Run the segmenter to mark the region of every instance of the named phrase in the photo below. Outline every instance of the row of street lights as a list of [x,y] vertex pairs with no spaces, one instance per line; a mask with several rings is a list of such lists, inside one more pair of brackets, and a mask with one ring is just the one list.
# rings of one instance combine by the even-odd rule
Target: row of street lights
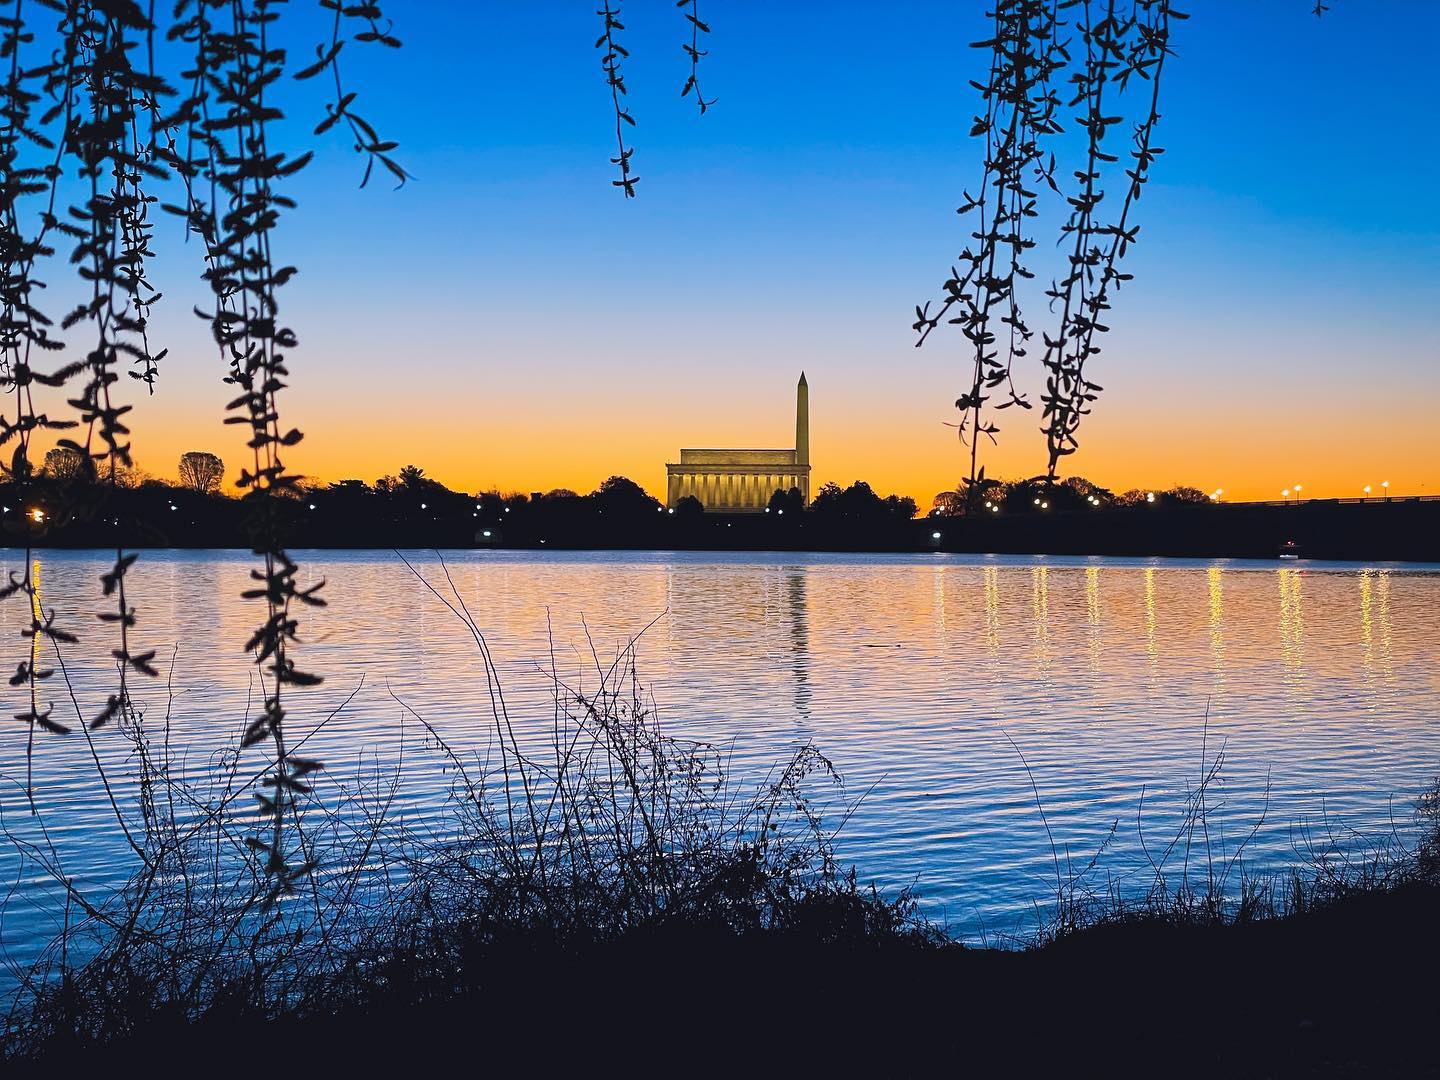
[[[1290,499],[1293,491],[1295,501],[1299,502],[1304,486],[1298,483],[1291,488],[1284,489],[1281,494],[1284,499]],[[1380,487],[1383,492],[1383,497],[1388,498],[1388,490],[1390,486],[1389,480],[1381,482]],[[1374,490],[1371,484],[1365,484],[1362,490],[1367,498],[1371,496]]]

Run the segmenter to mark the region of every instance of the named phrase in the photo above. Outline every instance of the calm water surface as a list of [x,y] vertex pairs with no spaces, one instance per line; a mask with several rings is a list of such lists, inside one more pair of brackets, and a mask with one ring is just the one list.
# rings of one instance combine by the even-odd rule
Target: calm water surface
[[[548,731],[550,639],[561,675],[594,681],[591,649],[608,658],[650,623],[638,646],[640,667],[669,731],[733,746],[732,769],[754,780],[801,742],[814,742],[842,772],[848,797],[867,793],[839,839],[840,855],[885,887],[914,884],[929,913],[965,937],[1026,929],[1054,883],[1053,855],[1018,748],[1028,762],[1057,843],[1082,865],[1115,830],[1096,873],[1141,886],[1150,878],[1138,844],[1137,809],[1150,840],[1172,828],[1202,767],[1202,743],[1226,756],[1215,800],[1218,843],[1231,846],[1263,820],[1245,858],[1257,870],[1295,861],[1297,848],[1330,846],[1409,824],[1414,800],[1440,768],[1440,567],[920,555],[455,552],[446,555],[454,582],[490,640],[516,722]],[[394,760],[406,742],[404,814],[434,814],[449,784],[391,694],[419,712],[455,745],[486,749],[490,719],[486,686],[467,632],[391,552],[300,553],[307,582],[326,577],[330,607],[305,616],[304,666],[326,675],[325,685],[292,697],[292,730],[309,728],[361,687],[313,746],[333,772]],[[252,561],[238,552],[145,553],[128,580],[140,614],[139,649],[158,649],[163,674],[137,691],[152,720],[164,715],[171,675],[175,739],[210,752],[244,722],[253,669],[239,649],[256,621],[255,605],[240,600]],[[38,735],[35,758],[36,794],[70,874],[86,884],[113,881],[127,866],[82,737]],[[51,552],[38,559],[45,603],[88,639],[65,657],[85,713],[97,712],[109,690],[108,641],[92,616],[108,554]],[[8,891],[0,943],[12,958],[25,958],[54,927],[53,895],[3,849],[0,888]],[[14,723],[0,743],[0,808],[13,831],[31,827],[23,793],[25,728]],[[0,604],[0,646],[25,660],[23,596]],[[123,771],[124,740],[107,729],[97,749]],[[444,588],[437,556],[423,551],[406,556]],[[72,708],[58,679],[47,685],[59,717]],[[21,693],[7,687],[6,716],[25,708]],[[19,570],[23,552],[3,552],[7,573]]]

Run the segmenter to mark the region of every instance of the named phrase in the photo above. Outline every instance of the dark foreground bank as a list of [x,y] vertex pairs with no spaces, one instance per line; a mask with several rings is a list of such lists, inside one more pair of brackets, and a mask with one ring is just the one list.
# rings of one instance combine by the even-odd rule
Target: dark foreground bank
[[1440,888],[1413,883],[1381,893],[1359,894],[1303,914],[1245,925],[1179,925],[1160,918],[1097,926],[1029,951],[982,950],[937,944],[913,935],[856,934],[822,943],[822,928],[740,936],[691,930],[642,932],[592,949],[492,948],[440,979],[407,986],[397,971],[378,976],[364,1005],[267,1021],[219,1006],[195,1023],[148,1018],[120,1041],[100,1049],[55,1044],[15,1070],[149,1068],[166,1061],[203,1069],[375,1069],[460,1067],[465,1073],[521,1070],[528,1074],[724,1075],[1191,1076],[1440,1076],[1435,979],[1440,959]]

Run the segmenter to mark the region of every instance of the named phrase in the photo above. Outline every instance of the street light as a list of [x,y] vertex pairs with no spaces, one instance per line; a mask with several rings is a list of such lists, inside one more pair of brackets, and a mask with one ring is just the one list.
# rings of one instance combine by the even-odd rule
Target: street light
[[1372,486],[1368,484],[1363,487],[1364,495],[1368,497],[1372,492]]
[[1152,492],[1147,492],[1146,497],[1147,503],[1154,503],[1155,499],[1155,494]]

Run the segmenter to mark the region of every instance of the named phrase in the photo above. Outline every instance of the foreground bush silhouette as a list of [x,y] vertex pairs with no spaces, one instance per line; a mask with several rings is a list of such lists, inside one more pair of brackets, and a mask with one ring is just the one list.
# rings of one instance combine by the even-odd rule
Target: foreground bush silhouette
[[[3,1046],[10,1057],[31,1058],[112,1044],[157,1025],[332,1016],[347,1010],[446,1000],[483,977],[488,957],[518,951],[564,956],[647,935],[801,935],[810,940],[864,940],[872,937],[929,940],[907,892],[889,900],[862,888],[834,862],[833,839],[813,801],[815,786],[837,781],[832,765],[811,745],[801,746],[754,790],[743,790],[726,775],[717,748],[667,737],[636,677],[634,643],[596,673],[599,684],[585,691],[554,677],[554,723],[546,739],[519,736],[512,723],[485,640],[458,596],[434,590],[472,633],[485,676],[495,688],[491,761],[480,767],[452,748],[430,722],[408,712],[454,777],[443,826],[411,826],[393,810],[401,777],[317,781],[315,773],[286,789],[262,786],[269,767],[227,748],[219,767],[191,780],[167,750],[169,739],[136,723],[123,731],[134,747],[136,808],[115,808],[139,869],[113,897],[88,897],[63,875],[57,850],[9,836],[54,877],[78,915],[45,951],[9,1017]],[[275,899],[264,846],[246,842],[247,802],[286,799],[306,861],[291,893]]]

